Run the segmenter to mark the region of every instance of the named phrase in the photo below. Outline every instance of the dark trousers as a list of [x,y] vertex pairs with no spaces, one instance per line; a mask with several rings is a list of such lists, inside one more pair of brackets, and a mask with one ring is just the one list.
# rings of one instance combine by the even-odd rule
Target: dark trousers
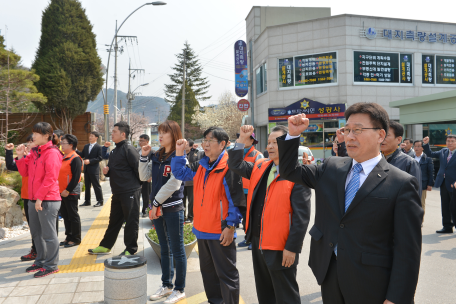
[[456,228],[456,205],[455,207],[453,203],[451,203],[452,193],[449,192],[445,185],[445,181],[444,179],[440,188],[441,203],[442,223],[444,228],[448,228],[449,229],[453,227],[454,225]]
[[214,304],[239,304],[240,288],[239,273],[236,267],[236,246],[234,241],[228,246],[222,246],[219,240],[210,240],[198,239],[198,243],[200,267],[202,275],[205,292],[209,303]]
[[[186,186],[185,185],[183,194],[184,194],[183,202],[184,206],[184,209],[187,210],[187,217],[185,218],[193,220],[193,185],[191,186]],[[188,206],[187,203],[187,198],[188,200]]]
[[184,226],[184,209],[176,212],[165,212],[162,216],[157,219],[153,220],[156,231],[160,244],[167,244],[160,246],[161,253],[162,285],[167,287],[173,290],[174,262],[176,263],[176,269],[175,290],[184,291],[187,268],[187,261],[184,244],[183,228]]
[[64,221],[66,240],[76,243],[81,243],[81,224],[80,217],[78,213],[78,205],[79,195],[70,195],[67,197],[62,197],[62,202],[60,210]]
[[[252,237],[252,255],[253,265],[257,296],[259,304],[300,303],[299,287],[296,279],[297,271],[296,264],[289,268],[282,267],[282,256],[281,252],[277,252],[266,250],[261,251],[259,248],[259,237]],[[276,261],[270,261],[267,256],[268,255]]]
[[337,275],[337,262],[334,252],[325,278],[321,286],[322,299],[324,304],[345,304],[345,301],[341,291]]
[[[28,201],[30,200],[26,199],[22,199],[23,201],[24,207],[24,211],[26,218],[27,222],[30,228],[30,220],[28,210],[29,209],[28,206]],[[33,249],[36,253],[36,249],[35,244],[33,238],[32,239],[32,251]]]
[[84,174],[85,188],[85,202],[91,202],[91,186],[93,186],[96,197],[97,202],[103,202],[103,196],[101,186],[99,180],[99,174],[93,174],[86,173]]
[[143,182],[143,183],[141,187],[141,192],[143,204],[142,207],[142,213],[146,213],[146,210],[149,205],[150,195],[150,194],[152,190],[152,186],[151,182]]
[[139,220],[139,215],[140,189],[129,193],[113,194],[111,201],[111,208],[108,227],[102,240],[99,245],[110,249],[114,246],[121,228],[124,221],[126,222],[124,233],[124,242],[127,251],[131,254],[136,253],[138,249],[137,238],[138,240]]

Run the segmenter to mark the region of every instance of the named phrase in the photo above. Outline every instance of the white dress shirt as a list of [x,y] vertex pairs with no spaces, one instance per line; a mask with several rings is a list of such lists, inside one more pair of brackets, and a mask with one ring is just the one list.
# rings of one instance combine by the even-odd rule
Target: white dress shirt
[[415,156],[415,159],[419,164],[422,157],[423,154],[419,155],[421,156]]
[[91,151],[94,145],[95,144],[90,144],[88,152],[89,152],[89,155]]

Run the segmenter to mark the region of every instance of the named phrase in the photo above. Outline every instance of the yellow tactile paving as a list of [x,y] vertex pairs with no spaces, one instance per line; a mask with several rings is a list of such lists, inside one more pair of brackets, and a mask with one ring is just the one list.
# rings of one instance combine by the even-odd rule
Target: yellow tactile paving
[[111,197],[104,205],[101,211],[95,219],[87,233],[78,247],[69,265],[59,265],[59,273],[89,272],[100,271],[104,271],[104,263],[96,263],[97,255],[92,255],[88,253],[88,249],[92,249],[98,246],[103,237],[108,225],[111,203]]

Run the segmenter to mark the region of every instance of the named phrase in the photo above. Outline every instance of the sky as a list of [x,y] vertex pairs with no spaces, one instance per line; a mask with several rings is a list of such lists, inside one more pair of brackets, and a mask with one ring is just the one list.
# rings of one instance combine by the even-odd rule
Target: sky
[[[147,5],[136,12],[124,23],[118,35],[137,36],[137,41],[123,41],[118,45],[125,50],[118,58],[118,89],[124,92],[128,92],[128,64],[131,59],[132,68],[145,69],[145,73],[132,80],[132,91],[141,84],[149,83],[148,87],[141,87],[135,92],[140,92],[145,96],[156,96],[164,98],[164,84],[171,83],[168,74],[172,73],[171,67],[177,62],[175,54],[180,53],[186,40],[196,52],[203,66],[203,76],[207,77],[211,86],[208,95],[213,97],[200,105],[216,104],[219,96],[226,91],[234,92],[234,43],[238,40],[246,40],[245,19],[253,6],[313,6],[311,2],[299,0],[254,0],[165,0],[166,6],[155,6]],[[31,67],[41,34],[41,21],[42,11],[48,6],[49,0],[0,0],[0,27],[2,35],[6,36],[8,48],[13,47],[22,58],[23,66]],[[327,0],[319,3],[331,8],[331,15],[351,14],[447,22],[456,22],[454,15],[454,0],[436,0],[431,2],[386,0],[380,1]],[[119,24],[132,12],[147,1],[145,0],[80,0],[92,25],[96,36],[98,52],[103,64],[107,66],[108,54],[106,44],[110,44],[115,34],[116,19]],[[111,55],[108,86],[113,89],[114,57]]]

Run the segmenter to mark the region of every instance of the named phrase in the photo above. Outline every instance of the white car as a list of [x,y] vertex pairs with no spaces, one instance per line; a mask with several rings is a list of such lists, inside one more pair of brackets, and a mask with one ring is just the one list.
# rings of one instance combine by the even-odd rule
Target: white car
[[311,164],[315,164],[315,159],[311,151],[308,147],[304,146],[299,146],[298,151],[298,160],[302,165],[303,152],[307,153],[308,156],[311,161]]

